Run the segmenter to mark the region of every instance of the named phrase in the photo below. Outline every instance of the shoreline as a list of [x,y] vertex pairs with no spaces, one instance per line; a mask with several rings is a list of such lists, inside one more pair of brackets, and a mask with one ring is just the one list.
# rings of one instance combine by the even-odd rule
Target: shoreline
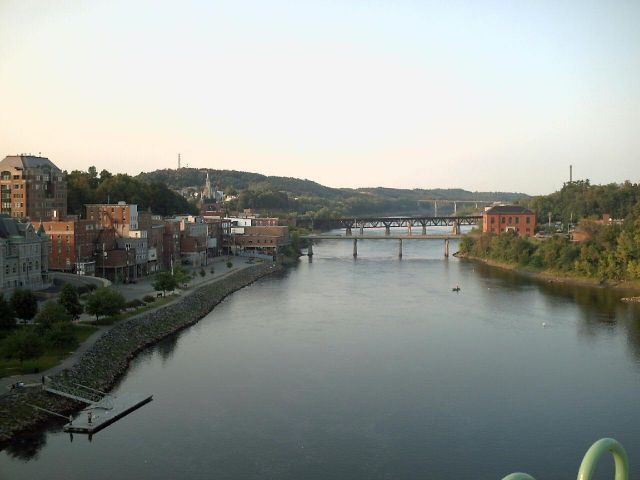
[[[640,283],[634,283],[618,281],[611,281],[607,280],[601,281],[585,277],[578,277],[561,275],[548,271],[532,271],[520,268],[516,265],[504,263],[456,252],[454,256],[459,259],[478,263],[503,270],[516,273],[521,276],[551,283],[590,287],[616,290],[632,292],[640,296]],[[622,301],[634,302],[638,302],[637,297],[627,297]]]
[[[127,371],[132,360],[142,351],[167,337],[193,325],[212,311],[226,297],[265,276],[284,271],[282,266],[271,263],[255,265],[231,274],[223,279],[200,286],[177,300],[159,308],[119,322],[101,336],[82,356],[74,366],[55,375],[50,378],[62,382],[79,383],[101,391],[110,391]],[[50,423],[52,419],[51,415],[38,412],[27,404],[34,404],[65,416],[80,409],[83,404],[61,397],[50,395],[34,387],[0,399],[0,450],[19,434],[31,432]]]

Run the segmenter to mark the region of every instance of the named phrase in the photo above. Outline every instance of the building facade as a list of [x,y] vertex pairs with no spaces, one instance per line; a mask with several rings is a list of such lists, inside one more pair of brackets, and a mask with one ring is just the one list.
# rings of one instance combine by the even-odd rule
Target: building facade
[[520,236],[532,236],[535,234],[536,220],[536,214],[532,211],[522,206],[514,205],[496,205],[498,206],[488,207],[483,213],[483,233],[490,233],[499,234],[506,231],[512,231],[516,233]]
[[39,228],[41,226],[50,238],[48,253],[50,270],[68,271],[91,276],[95,275],[95,255],[101,246],[100,238],[101,230],[97,222],[90,220],[66,219],[67,220],[41,222],[35,225]]
[[67,190],[65,174],[47,158],[28,155],[6,156],[0,163],[0,212],[15,218],[24,218],[33,221],[38,221],[62,218],[67,215]]
[[0,290],[5,294],[10,293],[17,288],[36,290],[47,288],[50,284],[48,276],[48,237],[42,228],[36,230],[31,223],[21,222],[5,214],[0,214]]
[[98,222],[101,228],[109,228],[115,230],[116,236],[123,237],[129,237],[129,232],[139,230],[137,205],[133,204],[127,204],[123,201],[116,204],[89,204],[85,205],[86,213],[86,219]]

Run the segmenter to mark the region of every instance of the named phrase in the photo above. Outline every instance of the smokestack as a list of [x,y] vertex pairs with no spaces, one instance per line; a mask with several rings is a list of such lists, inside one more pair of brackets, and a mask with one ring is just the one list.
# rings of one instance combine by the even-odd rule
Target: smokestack
[[178,169],[182,168],[181,167],[181,155],[179,152],[178,157]]
[[569,183],[572,183],[572,165],[570,165],[570,176]]

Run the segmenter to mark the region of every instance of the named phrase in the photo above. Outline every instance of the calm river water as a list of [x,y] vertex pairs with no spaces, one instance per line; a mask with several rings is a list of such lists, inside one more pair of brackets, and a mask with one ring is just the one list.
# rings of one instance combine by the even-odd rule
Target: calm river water
[[[228,298],[201,322],[138,356],[116,390],[153,394],[154,401],[94,436],[90,443],[87,436],[63,434],[59,424],[0,453],[0,478],[5,479],[432,479],[497,479],[514,471],[526,471],[540,480],[575,478],[580,460],[592,442],[607,435],[621,440],[630,454],[632,477],[640,478],[640,312],[618,301],[621,293],[536,282],[453,258],[442,259],[442,241],[404,242],[404,258],[398,261],[396,241],[359,241],[359,258],[353,261],[351,242],[328,241],[316,246],[313,263],[303,257],[299,265],[281,276],[264,279]],[[600,472],[612,478],[608,459]],[[457,294],[450,289],[457,284],[463,289]]]

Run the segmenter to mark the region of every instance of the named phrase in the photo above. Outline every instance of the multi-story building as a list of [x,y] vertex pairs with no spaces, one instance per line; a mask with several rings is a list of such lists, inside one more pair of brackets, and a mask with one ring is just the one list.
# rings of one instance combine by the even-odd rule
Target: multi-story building
[[94,220],[65,219],[56,221],[47,221],[36,224],[37,228],[42,226],[50,239],[48,252],[49,258],[49,266],[50,270],[71,271],[80,274],[93,276],[95,272],[95,253],[100,250],[103,242],[99,241],[101,237],[101,230],[98,223]]
[[280,226],[270,227],[238,227],[234,235],[232,228],[231,243],[231,249],[234,254],[252,256],[263,256],[276,257],[279,248],[290,243],[288,227]]
[[37,290],[49,287],[48,270],[48,237],[42,228],[36,230],[31,223],[21,222],[5,214],[0,214],[0,292],[9,293],[17,288]]
[[498,234],[507,231],[513,231],[522,236],[533,236],[535,232],[536,220],[536,214],[532,211],[522,206],[514,205],[497,205],[492,207],[488,207],[483,213],[483,233],[491,233]]
[[25,218],[34,221],[48,220],[65,217],[67,213],[67,192],[65,174],[47,158],[28,155],[6,156],[0,163],[0,212],[15,218]]
[[86,213],[86,219],[98,222],[102,228],[112,228],[118,237],[129,237],[129,232],[138,230],[139,229],[137,204],[127,204],[121,201],[116,204],[89,204],[85,205]]

